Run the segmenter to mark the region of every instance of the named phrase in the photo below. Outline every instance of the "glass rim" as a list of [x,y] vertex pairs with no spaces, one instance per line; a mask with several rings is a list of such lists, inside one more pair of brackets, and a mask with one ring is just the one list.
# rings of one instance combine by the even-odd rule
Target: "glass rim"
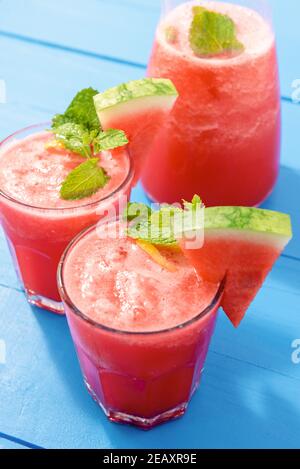
[[119,217],[110,219],[103,222],[99,222],[83,230],[69,243],[62,256],[58,265],[57,278],[58,289],[62,300],[70,309],[77,316],[82,320],[97,328],[98,329],[118,335],[143,336],[152,336],[156,334],[164,334],[185,328],[195,323],[206,316],[219,304],[224,293],[226,280],[226,274],[219,285],[215,295],[208,305],[199,313],[190,319],[179,324],[168,328],[158,330],[144,331],[129,331],[121,329],[117,329],[100,323],[90,318],[77,307],[71,299],[67,291],[64,280],[64,275],[63,271],[68,255],[77,243],[91,232],[97,229],[99,225],[103,225],[119,221],[120,219],[120,215]]
[[[48,211],[53,213],[58,212],[58,213],[72,211],[86,208],[96,206],[101,203],[106,201],[117,194],[120,191],[129,183],[133,180],[134,172],[134,168],[133,161],[128,148],[126,148],[123,150],[126,154],[129,162],[129,166],[128,171],[124,180],[114,190],[114,191],[103,197],[95,201],[80,205],[75,205],[71,207],[44,207],[32,205],[21,201],[7,194],[0,188],[0,196],[15,204],[37,211]],[[37,124],[30,125],[16,131],[8,136],[4,139],[0,141],[0,150],[7,143],[16,136],[17,136],[24,132],[34,131],[34,130],[42,127],[51,125],[50,121]]]

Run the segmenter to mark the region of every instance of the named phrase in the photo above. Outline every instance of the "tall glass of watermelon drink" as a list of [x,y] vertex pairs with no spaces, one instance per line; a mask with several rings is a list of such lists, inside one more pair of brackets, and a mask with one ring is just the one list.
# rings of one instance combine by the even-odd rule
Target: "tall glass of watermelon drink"
[[[90,228],[74,240],[65,253],[59,268],[59,286],[70,328],[86,385],[91,395],[100,405],[110,420],[119,422],[130,423],[147,428],[183,414],[199,382],[223,291],[223,284],[204,283],[179,249],[158,248],[166,260],[165,268],[159,264],[133,240],[124,234],[124,224],[115,221]],[[99,236],[99,229],[112,227],[112,233],[119,235],[110,237]]]
[[[256,206],[269,194],[276,180],[279,163],[281,125],[278,72],[274,34],[270,25],[265,1],[237,1],[233,2],[205,1],[171,1],[164,1],[165,13],[157,29],[154,45],[148,68],[148,76],[167,77],[173,81],[179,93],[179,97],[169,118],[156,139],[146,160],[142,178],[144,188],[152,200],[171,203],[183,199],[191,199],[194,193],[200,192],[206,206],[223,205],[235,205]],[[210,44],[212,53],[205,45],[205,28],[209,27],[218,41],[216,23],[209,23],[210,19],[217,21],[214,13],[219,13],[218,21],[235,31],[232,49],[225,46],[218,51],[218,44]],[[194,37],[191,32],[192,24]]]
[[24,129],[14,134],[0,144],[0,218],[18,274],[30,303],[57,313],[64,313],[57,287],[56,276],[59,260],[68,243],[83,229],[95,223],[110,210],[117,212],[127,203],[130,193],[133,173],[130,159],[126,150],[122,149],[104,152],[100,156],[101,164],[110,178],[107,184],[92,196],[77,200],[65,200],[60,197],[60,186],[67,174],[82,161],[82,157],[62,148],[47,149],[47,144],[54,137],[44,129],[50,125],[44,124]]

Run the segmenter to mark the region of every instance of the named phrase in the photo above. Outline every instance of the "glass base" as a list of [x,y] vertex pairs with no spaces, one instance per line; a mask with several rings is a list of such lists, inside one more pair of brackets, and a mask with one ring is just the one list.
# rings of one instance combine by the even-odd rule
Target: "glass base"
[[107,417],[110,421],[115,423],[130,424],[139,427],[144,430],[149,430],[155,426],[174,419],[181,417],[185,413],[188,403],[186,402],[175,407],[152,418],[145,418],[116,411],[110,409],[106,409],[101,401],[100,401],[88,382],[84,376],[84,382],[86,386],[89,393],[96,402],[101,408]]
[[64,308],[62,303],[36,294],[34,292],[26,290],[25,292],[27,299],[28,303],[35,306],[49,311],[59,315],[64,315]]

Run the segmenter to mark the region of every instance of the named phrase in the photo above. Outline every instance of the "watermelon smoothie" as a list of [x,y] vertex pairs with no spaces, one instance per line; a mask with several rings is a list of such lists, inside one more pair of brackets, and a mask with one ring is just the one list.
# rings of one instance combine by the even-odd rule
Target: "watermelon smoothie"
[[[123,223],[114,221],[87,229],[73,241],[65,253],[59,268],[59,286],[70,328],[87,388],[92,396],[100,405],[110,420],[134,424],[147,428],[183,414],[192,395],[199,383],[223,291],[223,285],[203,282],[178,248],[159,248],[162,255],[175,265],[176,269],[171,271],[161,266],[132,239],[126,236]],[[104,235],[105,228],[109,228],[110,236]]]
[[[159,24],[147,74],[154,77],[168,77],[173,81],[179,93],[179,97],[169,118],[156,139],[146,160],[142,180],[145,189],[152,200],[171,203],[183,199],[190,200],[194,193],[200,193],[206,206],[225,205],[257,206],[269,194],[277,178],[279,163],[281,126],[278,70],[274,35],[268,22],[254,10],[234,4],[212,1],[200,2],[186,2],[169,12]],[[210,10],[228,15],[235,22],[238,40],[244,45],[244,51],[235,54],[201,58],[193,52],[189,40],[189,30],[193,17],[194,5],[200,5]]]
[[0,150],[0,218],[18,274],[30,303],[58,313],[64,313],[56,282],[57,267],[64,250],[73,237],[85,228],[95,223],[108,212],[117,214],[126,204],[130,195],[132,176],[131,163],[127,152],[122,149],[101,153],[100,160],[102,166],[110,177],[109,182],[93,196],[79,200],[65,200],[60,197],[60,187],[67,174],[82,162],[83,158],[62,148],[47,148],[47,143],[54,138],[50,132],[45,131],[47,124],[28,128],[16,133],[1,143]]

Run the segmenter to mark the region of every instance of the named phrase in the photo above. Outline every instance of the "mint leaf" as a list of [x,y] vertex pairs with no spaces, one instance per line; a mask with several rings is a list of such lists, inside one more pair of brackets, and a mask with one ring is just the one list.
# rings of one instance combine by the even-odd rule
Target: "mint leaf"
[[52,129],[55,129],[63,124],[72,122],[72,123],[81,125],[84,128],[90,131],[93,130],[100,130],[101,126],[98,118],[94,104],[93,97],[98,94],[98,91],[92,88],[87,88],[82,90],[76,95],[67,109],[64,114],[59,114],[55,116],[52,121]]
[[91,157],[92,155],[91,149],[92,137],[89,131],[85,130],[81,125],[70,122],[63,124],[55,129],[56,141],[62,143],[65,148],[75,153],[87,158]]
[[62,185],[60,192],[62,198],[68,200],[81,199],[92,195],[95,193],[107,183],[109,179],[103,168],[99,167],[99,158],[91,158],[81,164],[69,173]]
[[224,15],[213,11],[211,11],[199,6],[194,6],[193,11],[194,17],[191,26],[189,34],[190,45],[195,54],[204,57],[219,55],[226,53],[242,52],[244,49],[243,43],[239,42],[236,36],[236,27],[234,22],[228,15]]
[[120,130],[113,129],[109,129],[106,131],[100,132],[93,141],[94,151],[96,154],[102,151],[114,149],[128,144],[128,140],[124,131]]
[[[129,222],[127,229],[128,236],[135,239],[146,241],[152,244],[170,246],[177,244],[177,240],[185,234],[194,232],[202,228],[203,222],[200,211],[204,206],[199,196],[195,195],[191,202],[183,201],[184,209],[170,205],[164,205],[157,211],[152,211],[146,204],[128,204],[122,217]],[[133,215],[136,211],[136,216]]]

